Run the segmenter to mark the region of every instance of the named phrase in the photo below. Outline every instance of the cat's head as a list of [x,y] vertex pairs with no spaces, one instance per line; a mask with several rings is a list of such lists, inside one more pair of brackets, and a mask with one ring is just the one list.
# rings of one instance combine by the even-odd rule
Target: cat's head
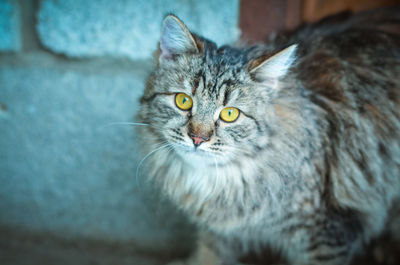
[[253,155],[267,146],[270,139],[269,112],[269,103],[278,89],[280,80],[286,75],[294,60],[296,47],[294,45],[281,51],[268,52],[258,47],[241,49],[225,46],[219,48],[212,42],[190,32],[183,22],[173,15],[169,15],[164,19],[157,61],[157,67],[150,77],[142,100],[141,117],[143,121],[150,124],[151,132],[160,144],[172,144],[173,151],[192,164],[215,163],[216,159],[220,163],[227,163],[236,159],[240,159],[245,155]]

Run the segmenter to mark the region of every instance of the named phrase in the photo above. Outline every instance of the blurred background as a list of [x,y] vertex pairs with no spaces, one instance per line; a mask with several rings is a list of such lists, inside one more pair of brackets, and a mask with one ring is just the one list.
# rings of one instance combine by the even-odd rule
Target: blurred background
[[284,0],[131,0],[0,0],[0,264],[164,264],[166,260],[185,255],[192,249],[196,231],[176,210],[145,182],[145,172],[137,171],[137,165],[142,158],[132,126],[111,124],[117,122],[133,122],[147,75],[152,67],[152,56],[157,46],[162,18],[171,12],[177,15],[194,31],[221,44],[242,40],[249,43],[266,40],[276,32],[293,29],[302,24],[315,21],[327,15],[346,10],[357,11],[400,3],[395,0],[310,0],[306,1]]

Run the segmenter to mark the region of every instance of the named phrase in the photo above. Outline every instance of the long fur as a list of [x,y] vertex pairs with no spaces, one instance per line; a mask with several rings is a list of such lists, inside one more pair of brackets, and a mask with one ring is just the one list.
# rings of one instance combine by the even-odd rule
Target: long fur
[[[237,48],[230,46],[217,47],[214,43],[194,34],[189,36],[200,49],[197,53],[183,51],[158,64],[150,76],[141,103],[138,120],[148,125],[139,127],[145,155],[166,143],[171,144],[158,150],[148,158],[147,174],[201,229],[214,235],[213,243],[207,243],[220,257],[221,261],[230,264],[249,250],[259,249],[266,245],[281,251],[292,264],[348,264],[355,253],[372,238],[380,234],[390,220],[389,211],[393,204],[400,203],[400,43],[399,8],[397,12],[386,10],[363,14],[339,21],[329,20],[302,29],[279,43]],[[277,52],[293,43],[298,43],[297,57],[291,68],[281,74],[272,73],[266,80],[257,79],[252,70],[265,64],[269,67],[266,71],[273,71],[274,63],[267,63]],[[188,133],[194,125],[212,133],[211,140],[195,149]],[[232,123],[225,123],[219,119],[218,112],[227,105],[242,110],[239,119]],[[179,92],[193,97],[193,108],[189,111],[181,111],[174,104],[174,95]],[[173,36],[168,36],[169,44],[173,46]]]

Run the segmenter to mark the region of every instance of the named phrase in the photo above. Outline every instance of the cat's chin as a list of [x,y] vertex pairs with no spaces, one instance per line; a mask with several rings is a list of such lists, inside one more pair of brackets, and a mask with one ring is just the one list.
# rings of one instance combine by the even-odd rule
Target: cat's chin
[[215,163],[220,163],[221,159],[219,155],[213,154],[212,152],[198,148],[191,147],[185,146],[180,146],[175,148],[176,153],[187,163],[192,165],[196,167],[200,167],[208,165],[213,165],[214,167]]

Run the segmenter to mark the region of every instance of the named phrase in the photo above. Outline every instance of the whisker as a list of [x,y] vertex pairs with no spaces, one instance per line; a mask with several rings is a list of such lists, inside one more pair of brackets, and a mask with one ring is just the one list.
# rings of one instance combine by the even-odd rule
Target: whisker
[[[252,151],[248,150],[234,146],[232,146],[230,147],[234,150],[232,151],[239,151],[245,154],[251,154],[251,152]],[[237,155],[236,153],[235,155]]]
[[141,126],[149,126],[149,124],[145,123],[129,122],[110,122],[112,123],[108,123],[99,127],[99,129],[103,129],[103,128],[112,126],[117,125],[124,125]]
[[151,155],[157,151],[166,147],[174,145],[170,143],[166,144],[160,146],[147,154],[139,163],[136,170],[136,183],[138,187],[140,186],[139,183],[138,179],[140,168],[143,162]]
[[212,155],[214,159],[216,170],[216,177],[214,181],[213,189],[210,195],[213,194],[214,194],[215,191],[217,186],[217,182],[218,182],[220,177],[219,176],[219,170],[216,156],[214,155]]
[[169,146],[166,154],[167,156],[174,148],[174,144],[171,144],[170,148]]

